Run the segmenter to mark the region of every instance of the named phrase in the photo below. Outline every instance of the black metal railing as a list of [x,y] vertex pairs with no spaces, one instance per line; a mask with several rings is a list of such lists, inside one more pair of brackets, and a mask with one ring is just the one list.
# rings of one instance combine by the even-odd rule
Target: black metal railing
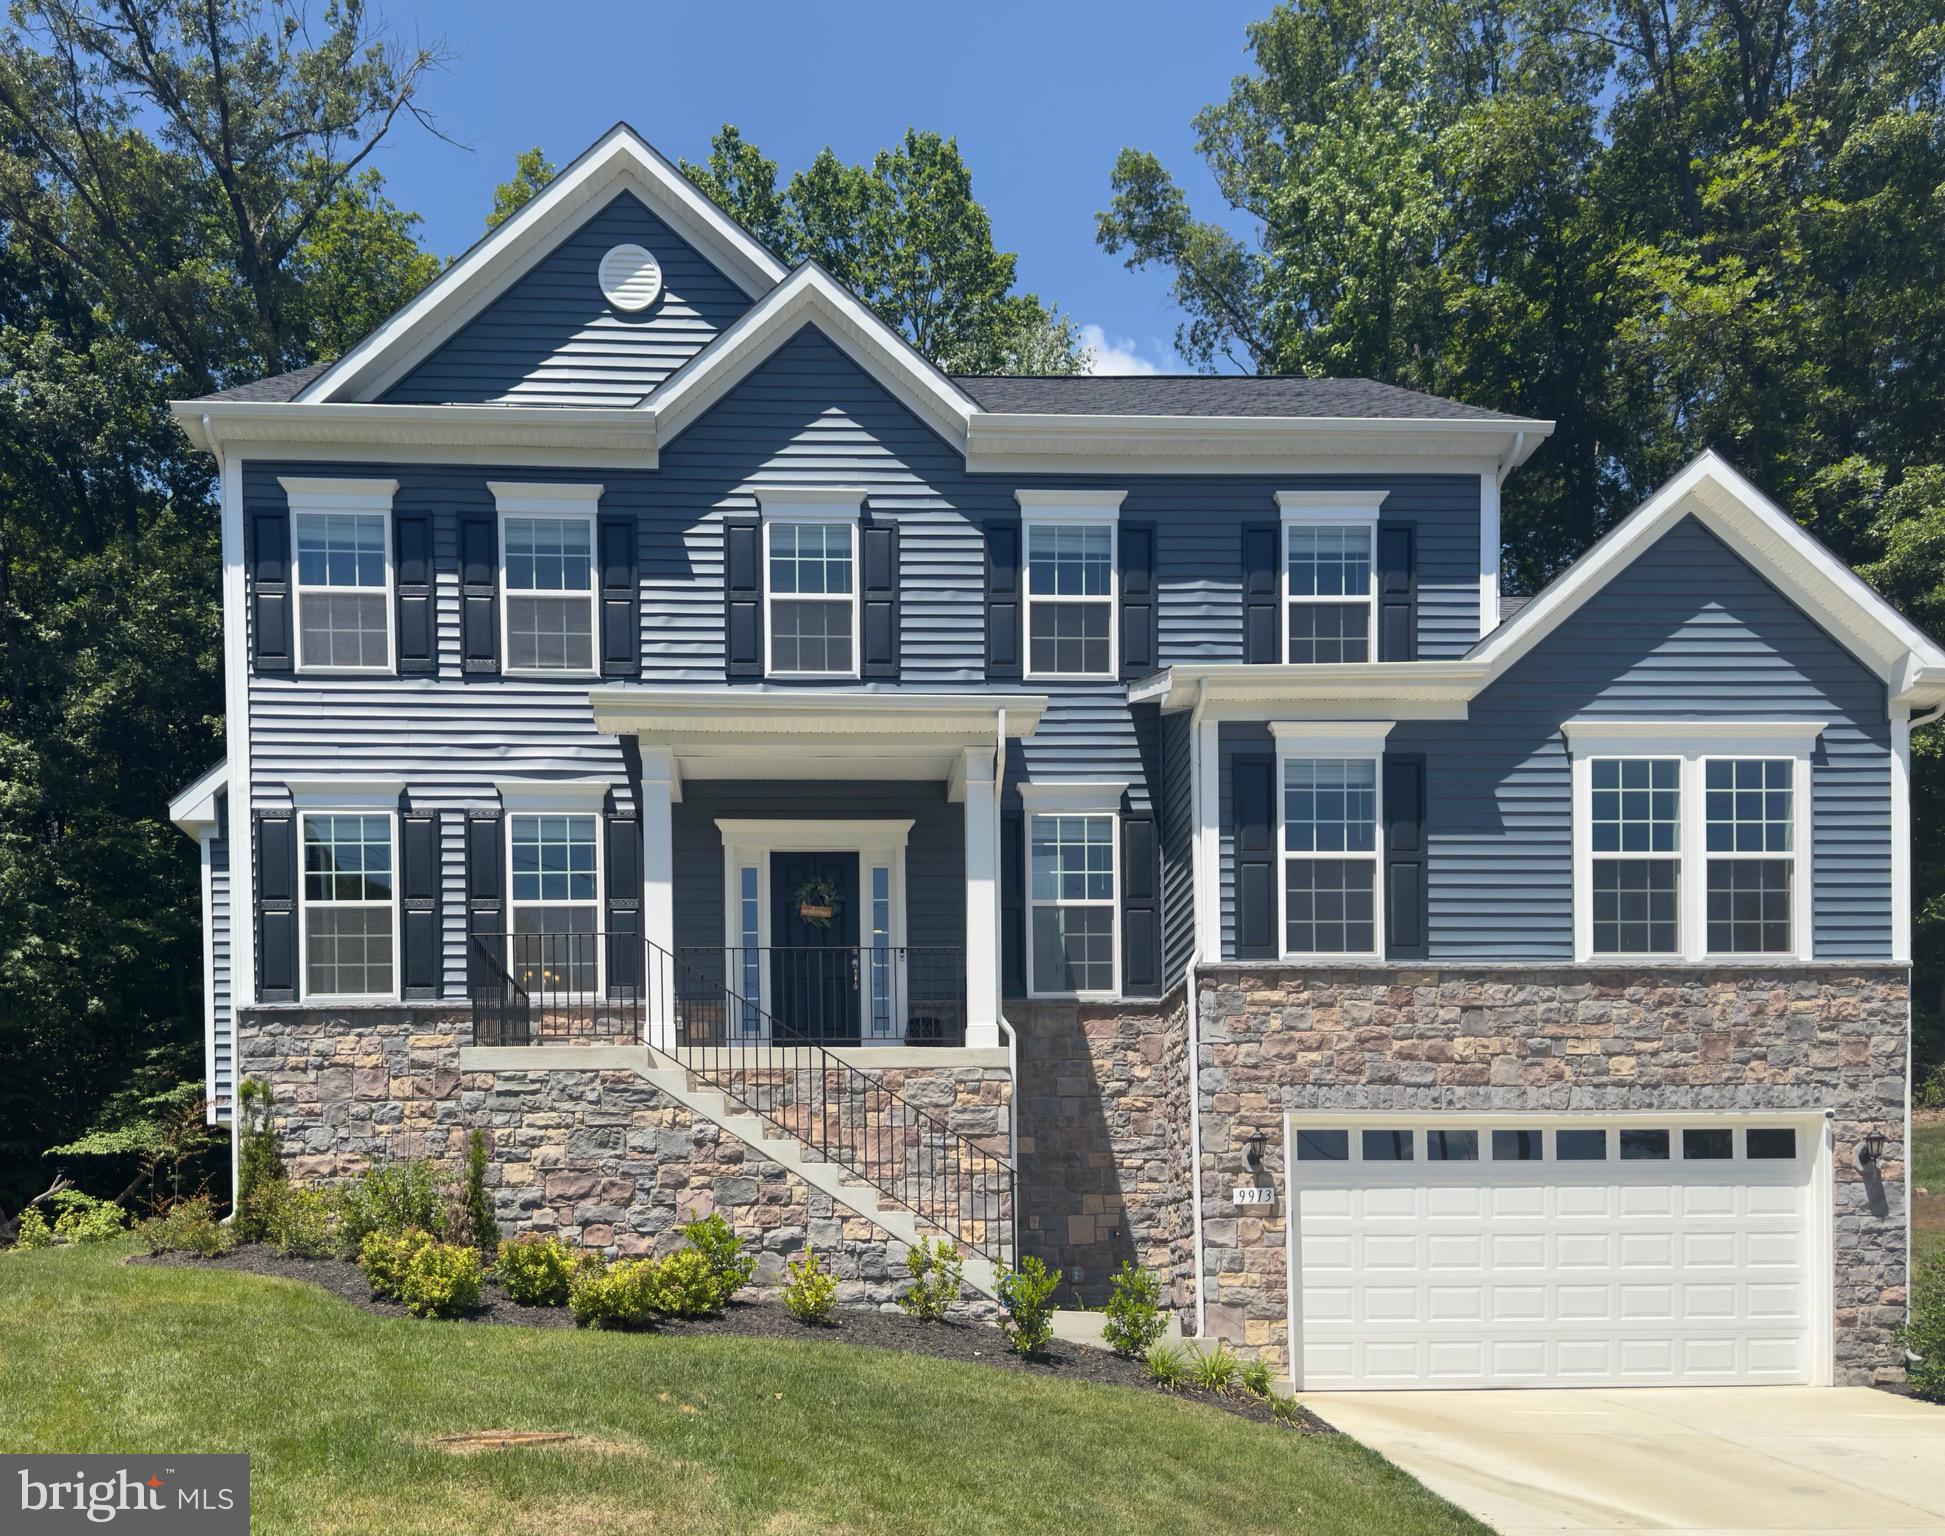
[[[678,1000],[701,1003],[726,991],[758,1003],[770,1021],[771,1043],[963,1045],[966,1027],[964,950],[957,947],[866,945],[838,947],[734,946],[687,947],[679,955],[704,981],[702,998]],[[679,1011],[685,1030],[678,1043],[688,1045],[718,1044],[729,1033],[749,1034],[748,1021],[714,1017],[705,1006]]]
[[[902,1006],[908,1041],[921,1017],[950,1018],[954,1040],[964,1038],[963,961],[929,957],[921,980],[909,951],[831,950],[826,961],[797,970],[787,951],[712,948],[715,965],[697,964],[629,933],[474,934],[470,948],[475,1044],[636,1043],[660,1048],[699,1082],[973,1251],[996,1261],[1011,1260],[1016,1176],[1006,1157],[1006,1106],[980,1093],[964,1104],[952,1078],[932,1078],[921,1092],[940,1101],[921,1105],[886,1072],[865,1071],[838,1057],[828,1041],[794,1029],[732,983],[748,973],[775,989],[777,977],[836,988],[854,956],[861,969],[860,998],[871,998],[872,966]],[[949,1002],[957,1011],[921,1014],[921,1005],[942,1009]],[[774,967],[767,973],[740,969],[747,962]],[[871,1038],[846,1034],[833,1043]],[[949,987],[957,963],[958,989]]]

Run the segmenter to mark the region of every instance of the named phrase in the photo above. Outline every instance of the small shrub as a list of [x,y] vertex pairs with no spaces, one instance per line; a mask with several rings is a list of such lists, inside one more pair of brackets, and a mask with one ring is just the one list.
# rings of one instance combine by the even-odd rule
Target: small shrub
[[231,1229],[237,1242],[260,1242],[268,1239],[270,1212],[278,1192],[286,1185],[287,1176],[279,1154],[277,1135],[273,1121],[274,1095],[268,1083],[248,1078],[242,1083],[239,1096],[240,1130],[236,1195]]
[[463,1196],[463,1210],[468,1238],[488,1263],[494,1259],[500,1244],[500,1232],[484,1180],[488,1160],[485,1134],[476,1128],[470,1133]]
[[478,1250],[469,1246],[432,1242],[420,1247],[408,1262],[400,1289],[400,1299],[416,1316],[448,1318],[479,1307],[481,1297],[482,1270]]
[[1144,1361],[1149,1378],[1168,1391],[1178,1391],[1188,1382],[1190,1367],[1188,1356],[1183,1348],[1158,1344],[1147,1351]]
[[692,1251],[700,1255],[706,1263],[716,1294],[711,1311],[720,1311],[735,1293],[753,1279],[756,1266],[755,1258],[745,1253],[743,1239],[737,1236],[722,1215],[713,1212],[707,1217],[687,1223],[681,1230]]
[[1272,1396],[1274,1379],[1272,1369],[1266,1360],[1258,1358],[1243,1365],[1238,1374],[1238,1380],[1243,1390],[1253,1397],[1266,1400]]
[[786,1265],[787,1278],[782,1291],[783,1303],[794,1319],[806,1325],[828,1325],[833,1322],[836,1309],[837,1283],[834,1277],[824,1269],[817,1255],[807,1246],[801,1257],[791,1261]]
[[1928,1072],[1921,1072],[1913,1092],[1913,1103],[1915,1108],[1945,1108],[1945,1059],[1933,1064]]
[[1199,1353],[1190,1367],[1190,1377],[1194,1384],[1205,1390],[1225,1394],[1235,1389],[1241,1369],[1240,1362],[1224,1341],[1217,1340],[1214,1349]]
[[579,1265],[570,1282],[569,1305],[579,1326],[606,1329],[640,1328],[652,1321],[656,1266],[653,1260],[641,1259],[608,1264],[593,1260]]
[[531,1235],[502,1241],[498,1246],[495,1272],[501,1288],[510,1299],[520,1304],[553,1307],[567,1305],[575,1258],[567,1245],[558,1237]]
[[446,1198],[437,1164],[428,1159],[412,1159],[367,1170],[342,1190],[343,1210],[342,1242],[345,1253],[359,1253],[365,1236],[375,1231],[396,1235],[417,1227],[444,1241],[452,1234]]
[[1945,1403],[1945,1269],[1929,1265],[1919,1271],[1911,1293],[1908,1322],[1900,1329],[1899,1338],[1907,1352],[1916,1358],[1908,1362],[1909,1384],[1916,1395],[1929,1401]]
[[721,1311],[721,1280],[706,1255],[690,1247],[651,1262],[650,1303],[653,1310],[673,1316],[689,1318],[713,1315]]
[[358,1263],[364,1271],[373,1297],[396,1301],[403,1300],[406,1276],[412,1261],[418,1253],[435,1242],[431,1233],[414,1227],[401,1234],[368,1232],[359,1246]]
[[54,1236],[69,1242],[82,1244],[108,1241],[120,1235],[127,1228],[127,1213],[117,1204],[70,1190],[54,1197],[59,1210],[53,1225]]
[[1049,1271],[1037,1256],[1027,1256],[1017,1269],[1002,1269],[996,1287],[1002,1312],[1001,1325],[1014,1352],[1019,1356],[1029,1358],[1043,1353],[1052,1337],[1053,1299],[1063,1273],[1058,1270]]
[[1104,1338],[1114,1352],[1128,1358],[1142,1358],[1166,1331],[1167,1320],[1160,1307],[1160,1285],[1152,1273],[1125,1260],[1112,1280],[1112,1294],[1104,1309],[1105,1315]]
[[342,1226],[342,1202],[336,1191],[287,1185],[282,1183],[264,1202],[267,1241],[288,1257],[329,1258],[339,1252]]
[[1304,1417],[1303,1411],[1297,1398],[1272,1392],[1268,1398],[1269,1407],[1276,1422],[1290,1427],[1295,1427],[1303,1423]]
[[230,1246],[230,1231],[218,1223],[208,1196],[200,1195],[174,1203],[161,1213],[138,1224],[134,1232],[149,1253],[183,1252],[206,1258],[219,1254]]
[[43,1214],[37,1206],[30,1206],[22,1212],[19,1220],[16,1246],[22,1249],[38,1249],[52,1247],[55,1241],[54,1231]]
[[898,1300],[899,1306],[910,1316],[923,1321],[944,1321],[951,1306],[959,1302],[962,1286],[962,1259],[955,1245],[941,1237],[932,1243],[922,1239],[906,1253],[906,1266],[912,1282]]

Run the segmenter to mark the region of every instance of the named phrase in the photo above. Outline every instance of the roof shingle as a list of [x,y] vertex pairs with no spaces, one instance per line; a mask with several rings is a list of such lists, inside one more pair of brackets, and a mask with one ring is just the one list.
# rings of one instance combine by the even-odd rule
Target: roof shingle
[[953,381],[985,411],[1040,414],[1401,419],[1511,421],[1519,418],[1361,378],[1320,378],[1250,375],[1077,375],[1073,376],[954,376]]

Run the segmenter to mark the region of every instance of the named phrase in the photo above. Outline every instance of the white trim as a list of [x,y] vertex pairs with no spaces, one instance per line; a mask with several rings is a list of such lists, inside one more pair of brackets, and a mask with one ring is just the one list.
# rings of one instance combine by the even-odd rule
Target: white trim
[[[1120,814],[1118,810],[1079,810],[1044,806],[1027,808],[1022,818],[1024,843],[1025,981],[1029,1000],[1106,1001],[1121,996],[1122,959]],[[1073,991],[1042,991],[1035,984],[1034,912],[1036,908],[1106,908],[1111,914],[1110,942],[1113,978],[1110,988]],[[1032,852],[1034,821],[1043,817],[1106,820],[1109,824],[1111,895],[1105,900],[1094,898],[1037,898],[1034,893]]]
[[1023,516],[1073,522],[1113,522],[1118,520],[1119,512],[1127,494],[1125,490],[1076,490],[1020,489],[1013,493]]
[[1351,523],[1367,522],[1375,524],[1390,490],[1286,490],[1275,492],[1275,498],[1280,510],[1280,520],[1284,522]]
[[[597,504],[604,487],[597,485],[524,486],[516,483],[488,482],[496,500],[497,580],[501,675],[512,677],[583,679],[600,677],[601,613],[601,557]],[[512,517],[537,522],[581,523],[587,529],[589,560],[586,598],[589,617],[589,663],[587,667],[515,667],[510,662],[511,615],[514,597],[564,600],[578,595],[567,589],[511,588],[508,569],[509,547],[507,524]]]
[[[1301,507],[1285,506],[1280,522],[1278,586],[1279,596],[1279,657],[1284,665],[1317,665],[1292,661],[1290,654],[1291,609],[1295,606],[1347,606],[1361,602],[1367,612],[1366,640],[1367,662],[1377,661],[1376,590],[1378,581],[1377,532],[1377,507],[1375,501],[1368,510],[1348,508],[1329,518],[1321,517],[1322,503]],[[1294,594],[1290,588],[1291,538],[1298,528],[1319,531],[1327,528],[1364,531],[1368,590],[1361,598],[1348,594]],[[1309,496],[1322,493],[1279,493],[1277,498],[1282,505],[1286,497]]]
[[216,825],[220,814],[219,801],[225,796],[228,776],[228,765],[225,759],[217,763],[171,798],[168,808],[170,821],[186,834],[194,838],[201,832]]
[[1910,790],[1911,784],[1911,711],[1893,703],[1890,709],[1890,728],[1891,956],[1893,963],[1910,965],[1912,953],[1912,909],[1913,905]]
[[[1274,877],[1276,912],[1276,944],[1279,962],[1310,964],[1382,960],[1385,955],[1386,855],[1382,741],[1389,728],[1361,733],[1340,725],[1341,737],[1305,733],[1301,727],[1289,734],[1276,736],[1273,791],[1277,832]],[[1368,861],[1372,868],[1372,949],[1359,951],[1292,951],[1288,949],[1288,864],[1292,859]],[[1373,809],[1373,844],[1370,850],[1291,850],[1288,837],[1286,769],[1291,761],[1344,760],[1369,762],[1372,767]]]
[[766,851],[884,851],[905,846],[916,821],[910,818],[827,819],[800,818],[717,818],[714,823],[725,840],[759,846]]
[[1311,756],[1342,756],[1362,754],[1379,754],[1395,722],[1389,719],[1367,721],[1281,720],[1270,722],[1269,729],[1280,753]]
[[[323,676],[394,676],[397,664],[395,551],[392,499],[399,485],[395,479],[339,479],[327,477],[279,477],[279,483],[286,493],[289,535],[287,586],[291,601],[292,661],[294,675]],[[304,655],[302,611],[307,593],[370,596],[380,590],[369,586],[323,583],[308,585],[301,580],[301,556],[298,523],[303,517],[339,515],[380,519],[384,564],[383,603],[386,643],[385,659],[381,665],[366,666],[308,663]]]
[[[256,936],[255,826],[251,769],[250,662],[247,628],[248,589],[243,536],[242,458],[231,456],[221,461],[221,549],[223,564],[223,602],[222,611],[226,752],[225,771],[230,825],[231,993],[233,1019],[257,1002]],[[232,1115],[232,1189],[234,1184],[239,1115]]]
[[800,520],[834,522],[859,519],[869,489],[861,486],[776,486],[764,485],[753,488],[764,520]]
[[403,778],[355,778],[326,776],[310,779],[289,780],[285,783],[293,808],[300,811],[396,812],[405,786]]
[[254,460],[341,462],[383,445],[387,462],[457,464],[500,470],[524,464],[549,469],[656,469],[658,460],[655,419],[636,412],[605,407],[377,404],[191,400],[171,403],[171,413],[191,441],[219,455],[246,449]]
[[[775,514],[766,510],[761,523],[761,557],[763,568],[763,661],[765,678],[797,680],[812,679],[857,681],[861,676],[861,541],[858,514],[854,508],[849,514],[811,509],[778,510]],[[772,576],[772,532],[779,523],[842,528],[848,532],[850,588],[848,598],[839,594],[777,593]],[[834,607],[843,600],[849,603],[851,668],[844,670],[781,670],[773,665],[775,602],[804,602]]]
[[1820,721],[1673,720],[1669,721],[1592,719],[1578,718],[1565,721],[1561,727],[1573,756],[1695,756],[1788,757],[1809,756],[1829,722]]
[[1023,804],[1030,812],[1106,813],[1119,811],[1129,786],[1127,781],[1043,781],[1021,781],[1016,789]]
[[[1021,582],[1022,610],[1023,678],[1027,681],[1110,681],[1119,677],[1120,588],[1119,577],[1118,496],[1112,506],[1097,503],[1065,504],[1058,510],[1042,509],[1023,512],[1021,535],[1022,578]],[[1105,595],[1035,594],[1033,587],[1032,539],[1037,530],[1063,527],[1105,527],[1109,532],[1108,591]],[[1109,615],[1106,669],[1096,672],[1045,672],[1032,668],[1033,612],[1036,604],[1105,606]]]
[[[641,824],[643,932],[651,961],[656,948],[666,955],[675,954],[673,882],[673,804],[681,799],[679,774],[673,754],[665,747],[650,743],[640,743],[639,811]],[[675,989],[674,966],[663,964],[658,977],[650,977],[656,993],[648,999],[651,1035],[648,1044],[665,1052],[675,1047]]]
[[[595,986],[591,993],[568,993],[561,996],[603,998],[607,996],[606,945],[597,937],[604,930],[606,819],[600,807],[553,805],[508,810],[503,819],[502,854],[504,862],[505,918],[509,947],[517,935],[517,910],[591,909],[594,915],[591,943],[595,956]],[[593,823],[594,891],[592,898],[518,901],[516,897],[513,857],[515,820],[520,817],[539,819],[550,816],[590,819]],[[510,950],[508,958],[510,970],[514,959]]]
[[1222,865],[1219,785],[1220,781],[1219,722],[1204,717],[1205,703],[1197,702],[1192,719],[1193,785],[1195,794],[1194,909],[1197,954],[1205,959],[1219,959],[1222,953],[1220,885]]
[[[305,1004],[349,1002],[376,1003],[397,1002],[402,995],[402,957],[399,818],[395,795],[391,804],[383,805],[355,798],[346,803],[296,804],[296,911],[298,935],[297,997]],[[391,920],[391,991],[384,993],[312,993],[309,989],[308,952],[308,915],[313,907],[328,909],[370,909],[380,904],[372,901],[326,900],[315,902],[308,896],[305,829],[310,818],[317,816],[383,816],[389,841],[390,895],[387,905]]]
[[607,779],[584,779],[550,780],[502,779],[492,781],[505,812],[601,813],[612,785]]
[[[215,1125],[219,1122],[216,1094],[216,1004],[214,976],[213,847],[215,831],[213,824],[202,829],[197,837],[202,924],[203,1011],[205,1104],[205,1124]],[[235,1074],[235,1046],[232,1042],[232,1078]]]
[[1502,559],[1501,474],[1491,471],[1480,473],[1479,634],[1482,640],[1500,624],[1500,588]]

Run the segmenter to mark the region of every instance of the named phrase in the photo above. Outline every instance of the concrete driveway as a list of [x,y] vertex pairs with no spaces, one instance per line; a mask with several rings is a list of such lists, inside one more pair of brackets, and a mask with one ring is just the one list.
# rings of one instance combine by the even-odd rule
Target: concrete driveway
[[1304,1393],[1304,1404],[1506,1536],[1560,1533],[1682,1532],[1692,1536],[1763,1536],[1768,1533],[1880,1536],[1945,1532],[1945,1410],[1862,1388],[1764,1388]]

